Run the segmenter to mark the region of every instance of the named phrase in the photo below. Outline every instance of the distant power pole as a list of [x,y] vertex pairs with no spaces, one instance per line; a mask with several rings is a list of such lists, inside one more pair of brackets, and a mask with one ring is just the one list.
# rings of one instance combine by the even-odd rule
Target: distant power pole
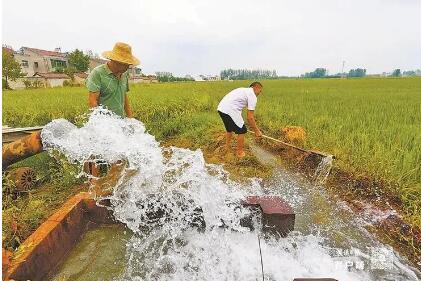
[[344,78],[345,77],[344,70],[345,65],[345,61],[343,60],[342,64],[342,68],[341,77]]

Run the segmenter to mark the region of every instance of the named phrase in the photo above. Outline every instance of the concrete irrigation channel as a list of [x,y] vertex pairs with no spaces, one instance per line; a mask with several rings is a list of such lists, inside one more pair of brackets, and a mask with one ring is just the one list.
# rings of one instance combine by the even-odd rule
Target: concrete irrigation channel
[[[213,233],[226,242],[226,246],[233,251],[239,247],[244,255],[256,261],[259,279],[266,280],[287,280],[278,276],[288,276],[288,280],[304,281],[311,280],[327,281],[340,280],[418,280],[419,272],[410,266],[407,261],[376,240],[363,227],[366,221],[353,220],[355,215],[340,202],[329,199],[321,186],[315,186],[304,179],[277,166],[276,156],[256,146],[252,150],[260,160],[276,167],[274,176],[261,182],[265,190],[256,194],[251,194],[229,208],[250,210],[237,216],[240,229],[250,229],[244,233],[236,231],[228,233],[224,232],[229,225],[228,221],[223,221],[215,228],[209,229],[205,206],[188,206],[192,201],[184,198],[180,202],[187,205],[179,207],[190,211],[183,213],[194,231],[185,229],[180,232],[192,238],[181,242],[180,250],[196,243],[200,246],[191,251],[210,260],[199,259],[199,265],[180,266],[194,276],[200,276],[200,263],[228,274],[232,273],[234,260],[226,259],[227,264],[213,263],[212,257],[197,249],[216,250],[202,245],[200,240],[212,241]],[[97,245],[94,241],[84,242],[89,236],[89,232],[98,230],[95,240],[103,233],[111,233],[110,242],[112,249],[147,245],[148,235],[142,236],[142,229],[135,236],[120,220],[121,215],[113,202],[112,188],[123,181],[127,181],[136,176],[136,172],[123,173],[128,167],[124,164],[112,167],[104,177],[95,180],[90,192],[82,192],[71,198],[54,214],[43,223],[16,251],[7,271],[5,277],[15,280],[90,280],[94,277],[98,280],[117,280],[122,273],[127,274],[120,280],[129,280],[134,276],[143,276],[140,280],[147,280],[152,277],[142,270],[149,267],[135,268],[140,263],[149,263],[142,251],[123,254],[113,263],[118,265],[115,275],[109,273],[113,265],[99,262],[104,257],[117,259],[105,246],[89,250],[89,245]],[[36,132],[3,146],[3,168],[43,150],[40,132]],[[165,203],[152,206],[147,202],[136,202],[136,207],[142,209],[148,221],[166,221],[172,217],[172,210]],[[390,254],[387,269],[375,266],[376,259],[369,255],[384,251]],[[167,254],[151,249],[153,253],[158,255],[157,263],[168,258]],[[219,253],[230,255],[222,249],[211,252],[220,260],[225,257]],[[168,269],[168,265],[162,269],[176,275],[176,268]],[[197,261],[189,255],[188,265]],[[168,276],[159,271],[152,276]],[[84,261],[83,257],[90,256],[95,258]],[[251,270],[247,264],[241,271]],[[153,228],[144,232],[156,233]],[[337,270],[332,270],[332,265],[338,265]],[[160,203],[161,198],[150,201]],[[314,153],[318,157],[324,158],[320,153]],[[110,229],[107,225],[119,226]],[[190,212],[194,212],[192,221]],[[327,276],[323,272],[332,273]]]

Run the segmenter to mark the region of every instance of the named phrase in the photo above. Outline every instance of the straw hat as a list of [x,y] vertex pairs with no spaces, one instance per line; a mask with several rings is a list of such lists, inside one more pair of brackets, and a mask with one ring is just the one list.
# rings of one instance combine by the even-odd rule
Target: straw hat
[[140,62],[137,58],[132,55],[131,46],[125,43],[119,42],[117,42],[114,46],[112,51],[106,51],[102,53],[102,56],[108,59],[127,64],[132,65],[138,65]]

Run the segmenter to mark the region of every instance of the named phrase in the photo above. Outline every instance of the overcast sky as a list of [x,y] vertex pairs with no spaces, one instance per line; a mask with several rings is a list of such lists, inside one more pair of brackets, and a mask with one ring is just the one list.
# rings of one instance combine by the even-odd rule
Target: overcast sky
[[84,50],[90,49],[98,53],[111,49],[116,41],[126,42],[132,45],[134,54],[141,60],[141,67],[147,75],[159,71],[169,71],[177,75],[218,74],[223,68],[275,69],[279,75],[296,75],[313,70],[318,67],[326,67],[331,74],[342,71],[342,60],[346,61],[345,70],[359,67],[366,68],[368,73],[379,73],[397,68],[404,70],[421,69],[421,0],[301,0],[221,1],[181,0],[173,1],[151,0],[129,0],[119,1],[97,0],[47,0],[31,1],[2,0],[2,42],[17,49],[23,46],[52,50],[60,46],[64,52],[78,48]]

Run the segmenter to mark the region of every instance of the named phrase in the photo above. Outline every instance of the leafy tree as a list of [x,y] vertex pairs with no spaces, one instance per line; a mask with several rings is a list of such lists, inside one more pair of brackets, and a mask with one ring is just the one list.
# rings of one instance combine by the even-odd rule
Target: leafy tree
[[351,69],[348,74],[348,77],[362,77],[366,76],[366,69],[356,68],[358,69]]
[[156,75],[159,82],[168,82],[172,81],[173,77],[173,74],[169,72],[156,72]]
[[74,66],[70,66],[68,67],[65,69],[64,69],[63,73],[64,73],[70,77],[73,82],[74,78],[74,74],[78,72],[76,68]]
[[89,55],[85,55],[81,50],[77,49],[76,48],[73,52],[69,53],[68,58],[69,65],[75,69],[79,72],[84,72],[88,70],[89,66],[89,62],[90,60]]
[[262,79],[274,79],[278,78],[277,73],[276,75],[276,70],[265,70],[257,69],[259,70],[237,69],[225,69],[220,72],[221,79],[243,80]]
[[8,82],[9,80],[14,81],[18,78],[26,76],[25,75],[25,73],[22,73],[20,64],[14,59],[12,54],[4,51],[2,53],[2,62],[3,88],[9,88],[8,86]]
[[394,77],[400,77],[401,75],[401,70],[399,69],[395,69],[392,74],[391,76]]
[[416,76],[416,72],[411,70],[412,71],[403,71],[403,75],[406,76]]
[[187,77],[177,77],[173,76],[173,74],[169,72],[156,72],[156,75],[159,82],[170,82],[187,81],[194,81],[194,79]]
[[313,72],[309,72],[304,74],[305,75],[301,75],[301,77],[308,78],[322,78],[326,76],[327,74],[327,70],[324,68],[316,68]]

